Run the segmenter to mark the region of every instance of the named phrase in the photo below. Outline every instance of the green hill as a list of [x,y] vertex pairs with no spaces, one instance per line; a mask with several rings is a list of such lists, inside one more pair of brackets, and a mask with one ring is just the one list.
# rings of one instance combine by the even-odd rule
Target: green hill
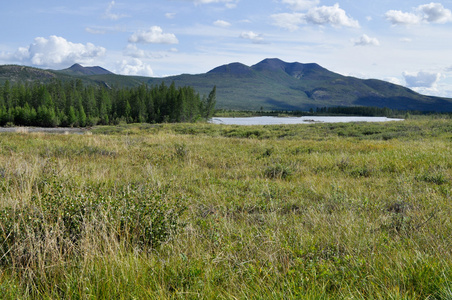
[[30,81],[37,80],[45,82],[55,79],[66,80],[80,79],[86,84],[94,84],[105,85],[109,87],[134,87],[142,84],[157,85],[164,81],[167,85],[174,81],[177,86],[192,86],[202,95],[208,94],[213,86],[217,86],[217,108],[243,110],[307,110],[311,108],[338,106],[364,106],[387,107],[393,109],[429,111],[452,111],[452,99],[428,96],[422,95],[402,86],[375,79],[365,80],[341,75],[330,71],[314,63],[304,64],[295,62],[288,63],[278,59],[266,59],[252,66],[236,63],[220,66],[206,73],[193,75],[185,74],[161,78],[116,75],[100,67],[83,67],[79,65],[75,65],[68,69],[57,71],[18,66],[0,66],[0,82],[6,80],[19,81]]
[[70,75],[77,75],[75,76],[82,75],[106,75],[113,74],[113,73],[105,69],[98,66],[92,67],[84,67],[79,64],[75,64],[70,67],[70,68],[59,71],[61,72]]

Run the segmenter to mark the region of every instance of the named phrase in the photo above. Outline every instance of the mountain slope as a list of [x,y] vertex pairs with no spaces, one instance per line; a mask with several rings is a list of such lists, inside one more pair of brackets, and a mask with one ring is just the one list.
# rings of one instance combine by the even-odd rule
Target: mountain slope
[[70,68],[59,71],[64,74],[80,76],[89,75],[106,75],[113,74],[113,73],[105,69],[98,66],[92,67],[84,67],[79,64],[75,64],[70,67]]
[[14,82],[20,81],[22,82],[29,81],[33,81],[37,79],[37,78],[41,78],[45,81],[56,77],[56,75],[51,71],[44,70],[30,67],[13,65],[4,65],[0,67],[0,84],[7,80]]
[[56,79],[64,81],[68,80],[81,79],[84,84],[96,84],[108,87],[131,87],[143,84],[152,85],[158,85],[164,82],[169,85],[173,82],[178,86],[192,86],[202,95],[206,95],[211,91],[213,86],[217,85],[217,108],[244,110],[308,110],[312,108],[338,106],[366,106],[387,107],[393,109],[429,111],[452,111],[452,99],[421,95],[407,88],[387,82],[373,79],[365,80],[341,75],[330,71],[314,63],[303,64],[296,62],[290,63],[275,58],[264,60],[252,66],[247,66],[237,62],[217,67],[206,73],[193,75],[185,74],[161,78],[116,75],[100,67],[83,67],[77,64],[67,69],[58,71],[47,70],[18,66],[0,66],[0,83],[6,80],[19,81],[29,81],[38,80],[42,82],[47,82]]

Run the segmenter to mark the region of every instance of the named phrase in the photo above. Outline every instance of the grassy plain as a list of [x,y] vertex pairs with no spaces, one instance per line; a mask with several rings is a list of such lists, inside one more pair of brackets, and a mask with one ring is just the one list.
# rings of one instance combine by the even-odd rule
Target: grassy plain
[[384,123],[324,124],[246,127],[202,124],[131,125],[93,128],[92,134],[66,135],[35,133],[5,133],[0,135],[0,299],[354,299],[452,299],[452,120],[423,119]]

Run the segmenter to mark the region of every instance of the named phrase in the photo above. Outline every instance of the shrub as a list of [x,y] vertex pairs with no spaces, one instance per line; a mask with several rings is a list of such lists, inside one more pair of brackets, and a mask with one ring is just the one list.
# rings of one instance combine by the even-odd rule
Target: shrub
[[440,185],[444,184],[448,182],[448,180],[444,174],[438,171],[434,171],[426,173],[416,176],[416,178],[418,181],[422,181],[435,184]]
[[176,143],[174,146],[175,154],[174,152],[175,157],[181,160],[185,160],[188,157],[189,151],[186,146],[187,145],[183,144]]
[[[125,186],[116,191],[105,189],[100,186],[92,186],[85,188],[79,188],[59,182],[55,179],[42,181],[38,186],[40,197],[34,195],[28,203],[19,208],[6,207],[0,210],[0,225],[2,233],[0,237],[0,264],[7,265],[28,265],[29,261],[36,260],[38,256],[54,251],[61,255],[71,255],[77,248],[86,234],[86,225],[90,224],[107,229],[109,236],[116,236],[118,241],[134,249],[139,249],[143,250],[155,248],[165,241],[183,225],[178,221],[185,208],[180,197],[169,198],[167,194],[168,190],[164,188],[153,188],[145,185],[141,186]],[[90,239],[97,240],[95,236]]]
[[285,179],[290,176],[292,172],[289,167],[286,166],[281,164],[275,164],[277,165],[270,166],[266,168],[264,172],[264,176],[271,179]]

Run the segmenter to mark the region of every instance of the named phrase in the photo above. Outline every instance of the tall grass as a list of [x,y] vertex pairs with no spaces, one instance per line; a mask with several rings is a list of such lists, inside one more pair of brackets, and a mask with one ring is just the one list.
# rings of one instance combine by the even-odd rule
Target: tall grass
[[359,298],[396,299],[452,299],[452,213],[451,125],[446,120],[415,120],[388,124],[327,124],[243,127],[202,124],[130,125],[123,127],[104,127],[93,130],[94,135],[60,135],[25,133],[9,133],[0,135],[0,202],[1,250],[0,299],[30,298],[107,299],[239,299],[244,298],[261,299],[342,299]]

